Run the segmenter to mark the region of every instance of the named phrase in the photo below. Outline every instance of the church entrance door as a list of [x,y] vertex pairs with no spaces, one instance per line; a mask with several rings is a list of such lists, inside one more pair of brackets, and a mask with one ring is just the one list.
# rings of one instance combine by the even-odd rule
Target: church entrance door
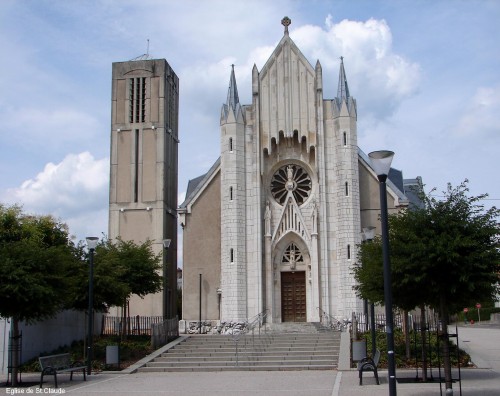
[[281,292],[282,314],[282,322],[306,322],[306,296],[305,271],[297,271],[295,272],[281,272]]

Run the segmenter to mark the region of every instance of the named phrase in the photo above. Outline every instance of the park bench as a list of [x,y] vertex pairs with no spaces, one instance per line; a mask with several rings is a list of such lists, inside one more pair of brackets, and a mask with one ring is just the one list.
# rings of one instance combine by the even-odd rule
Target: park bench
[[380,385],[379,381],[377,368],[380,358],[380,350],[376,349],[375,355],[374,355],[373,359],[369,357],[366,357],[362,359],[362,360],[358,362],[359,380],[359,384],[362,385],[362,378],[363,372],[374,372],[374,375],[376,379],[377,385]]
[[62,354],[39,357],[39,361],[41,369],[41,373],[40,388],[44,387],[43,386],[43,381],[44,375],[54,375],[55,387],[56,389],[58,387],[57,382],[57,374],[59,373],[70,372],[70,380],[72,380],[73,372],[81,370],[83,374],[83,378],[86,382],[86,368],[82,362],[77,362],[71,363],[70,356],[69,352]]

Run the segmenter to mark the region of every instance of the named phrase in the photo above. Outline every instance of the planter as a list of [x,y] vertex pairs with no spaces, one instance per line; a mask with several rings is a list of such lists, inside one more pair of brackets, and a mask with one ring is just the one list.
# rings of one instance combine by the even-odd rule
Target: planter
[[366,339],[361,339],[363,340],[353,340],[352,343],[352,360],[355,361],[359,361],[365,357],[367,356]]

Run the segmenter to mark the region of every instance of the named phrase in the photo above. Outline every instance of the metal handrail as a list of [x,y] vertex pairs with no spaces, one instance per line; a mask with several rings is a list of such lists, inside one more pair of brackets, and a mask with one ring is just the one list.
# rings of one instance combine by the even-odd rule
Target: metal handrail
[[255,345],[254,331],[258,324],[259,337],[260,335],[260,330],[264,323],[264,319],[267,317],[267,313],[268,309],[265,310],[250,318],[247,318],[243,323],[245,324],[241,331],[232,334],[233,341],[235,342],[235,348],[236,366],[239,366],[239,355],[238,344],[242,336],[244,337],[246,347],[246,341],[247,340],[246,335],[252,330],[252,338],[254,349]]
[[350,322],[348,319],[344,319],[341,321],[333,316],[329,314],[319,307],[316,307],[319,311],[322,323],[328,328],[333,330],[340,331],[345,331],[349,328]]

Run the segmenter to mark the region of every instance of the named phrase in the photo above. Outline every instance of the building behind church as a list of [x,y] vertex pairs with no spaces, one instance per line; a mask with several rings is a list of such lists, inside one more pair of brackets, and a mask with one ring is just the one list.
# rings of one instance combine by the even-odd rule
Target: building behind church
[[[349,90],[344,64],[341,57],[336,98],[328,99],[323,98],[322,68],[319,60],[313,67],[290,37],[288,31],[289,19],[284,17],[285,34],[261,70],[254,66],[252,72],[252,103],[240,104],[234,67],[230,73],[228,94],[220,116],[220,157],[207,173],[189,182],[186,198],[178,210],[183,233],[183,307],[182,318],[185,322],[210,321],[219,322],[242,321],[265,312],[267,322],[319,322],[323,313],[340,318],[362,311],[362,301],[355,295],[352,268],[356,264],[356,246],[362,242],[362,231],[374,227],[379,232],[379,184],[368,157],[358,148],[357,113],[356,102]],[[405,181],[400,171],[390,170],[387,194],[389,211],[396,211],[410,203],[409,186],[420,183],[419,178]]]

